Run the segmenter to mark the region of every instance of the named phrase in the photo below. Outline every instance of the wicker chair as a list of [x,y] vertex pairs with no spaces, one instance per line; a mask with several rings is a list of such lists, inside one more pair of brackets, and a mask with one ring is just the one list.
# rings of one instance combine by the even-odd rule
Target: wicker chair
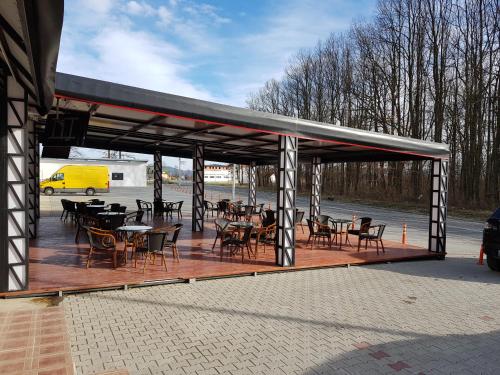
[[[365,240],[365,250],[367,247],[368,241],[376,241],[376,246],[377,254],[379,254],[379,241],[382,248],[383,253],[385,253],[385,249],[382,238],[386,225],[384,224],[381,224],[373,226],[364,226],[360,231],[358,238],[358,252],[360,251],[360,247],[361,241]],[[364,231],[366,227],[367,231]]]
[[86,264],[87,268],[91,267],[90,266],[92,255],[97,252],[112,254],[113,269],[117,267],[117,259],[119,251],[125,254],[122,248],[120,251],[116,246],[116,241],[115,237],[111,231],[108,231],[97,228],[90,227],[86,229],[90,244],[90,248]]
[[309,230],[309,236],[307,244],[311,243],[311,250],[316,240],[320,240],[323,239],[323,246],[325,243],[325,238],[328,242],[329,247],[331,247],[332,241],[332,233],[330,228],[327,224],[323,224],[317,221],[313,221],[307,218],[307,222]]
[[241,239],[237,236],[233,236],[223,241],[221,246],[220,253],[221,261],[223,254],[223,249],[227,246],[230,250],[230,256],[241,250],[242,264],[244,260],[245,249],[250,259],[253,252],[250,244],[252,231],[254,226],[250,225],[245,228],[244,233]]

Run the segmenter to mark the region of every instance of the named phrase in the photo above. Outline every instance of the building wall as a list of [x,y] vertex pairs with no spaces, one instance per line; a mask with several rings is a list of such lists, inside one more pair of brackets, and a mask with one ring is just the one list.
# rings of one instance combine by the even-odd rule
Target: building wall
[[[129,160],[107,160],[63,159],[58,159],[42,158],[40,162],[40,179],[45,179],[49,177],[60,168],[66,165],[91,165],[108,166],[110,176],[110,187],[143,187],[147,186],[147,161]],[[112,180],[112,173],[123,173],[123,180]]]
[[226,183],[232,181],[232,166],[207,165],[204,171],[204,181],[208,183]]

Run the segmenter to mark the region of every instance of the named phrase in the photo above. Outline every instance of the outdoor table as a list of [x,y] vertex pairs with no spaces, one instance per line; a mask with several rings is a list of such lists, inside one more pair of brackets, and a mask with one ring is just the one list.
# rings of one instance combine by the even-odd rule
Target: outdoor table
[[100,212],[106,211],[105,210],[106,205],[87,205],[86,207],[88,212],[91,216],[95,216]]
[[97,215],[102,216],[110,216],[121,215],[126,216],[126,214],[121,212],[107,211],[103,211],[105,212],[98,212]]
[[[144,233],[152,229],[153,229],[153,227],[145,225],[126,225],[115,228],[115,231],[120,232],[131,233],[132,238],[134,247],[137,247],[137,239],[139,234]],[[125,260],[127,257],[127,241],[126,240],[124,246]]]
[[239,237],[241,237],[241,230],[242,228],[246,228],[250,226],[255,226],[255,224],[251,222],[243,221],[234,221],[232,222],[231,222],[227,225],[237,228],[238,236]]
[[339,249],[342,249],[342,241],[343,225],[346,224],[346,231],[347,229],[347,225],[353,222],[351,221],[353,220],[345,219],[339,219],[331,218],[330,220],[331,222],[336,224],[340,224],[340,232],[337,238],[339,238]]

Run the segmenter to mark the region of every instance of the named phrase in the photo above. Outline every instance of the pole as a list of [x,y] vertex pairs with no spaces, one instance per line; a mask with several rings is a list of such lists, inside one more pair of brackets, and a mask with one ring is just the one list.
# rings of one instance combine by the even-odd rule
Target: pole
[[236,166],[233,162],[232,169],[232,201],[235,201],[235,197],[236,197],[235,193],[236,181]]
[[181,159],[179,156],[178,161],[178,186],[181,186]]

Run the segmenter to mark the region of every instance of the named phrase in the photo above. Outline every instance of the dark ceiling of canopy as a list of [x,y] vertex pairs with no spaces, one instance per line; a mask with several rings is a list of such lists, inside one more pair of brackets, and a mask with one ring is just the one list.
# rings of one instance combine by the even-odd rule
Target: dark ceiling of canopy
[[31,105],[35,106],[40,114],[45,114],[51,108],[53,101],[55,74],[64,14],[64,0],[0,0],[0,33],[1,59],[7,67],[10,73],[29,95],[29,101]]
[[299,159],[306,160],[319,155],[323,162],[418,160],[448,158],[448,145],[305,120],[240,108],[98,80],[60,73],[56,73],[56,97],[53,103],[52,112],[78,111],[90,113],[90,122],[83,147],[117,150],[150,154],[159,149],[164,156],[191,157],[194,144],[202,142],[205,146],[205,159],[215,161],[234,162],[245,164],[254,161],[260,164],[271,164],[277,162],[278,136],[283,135],[296,136],[299,141]]

